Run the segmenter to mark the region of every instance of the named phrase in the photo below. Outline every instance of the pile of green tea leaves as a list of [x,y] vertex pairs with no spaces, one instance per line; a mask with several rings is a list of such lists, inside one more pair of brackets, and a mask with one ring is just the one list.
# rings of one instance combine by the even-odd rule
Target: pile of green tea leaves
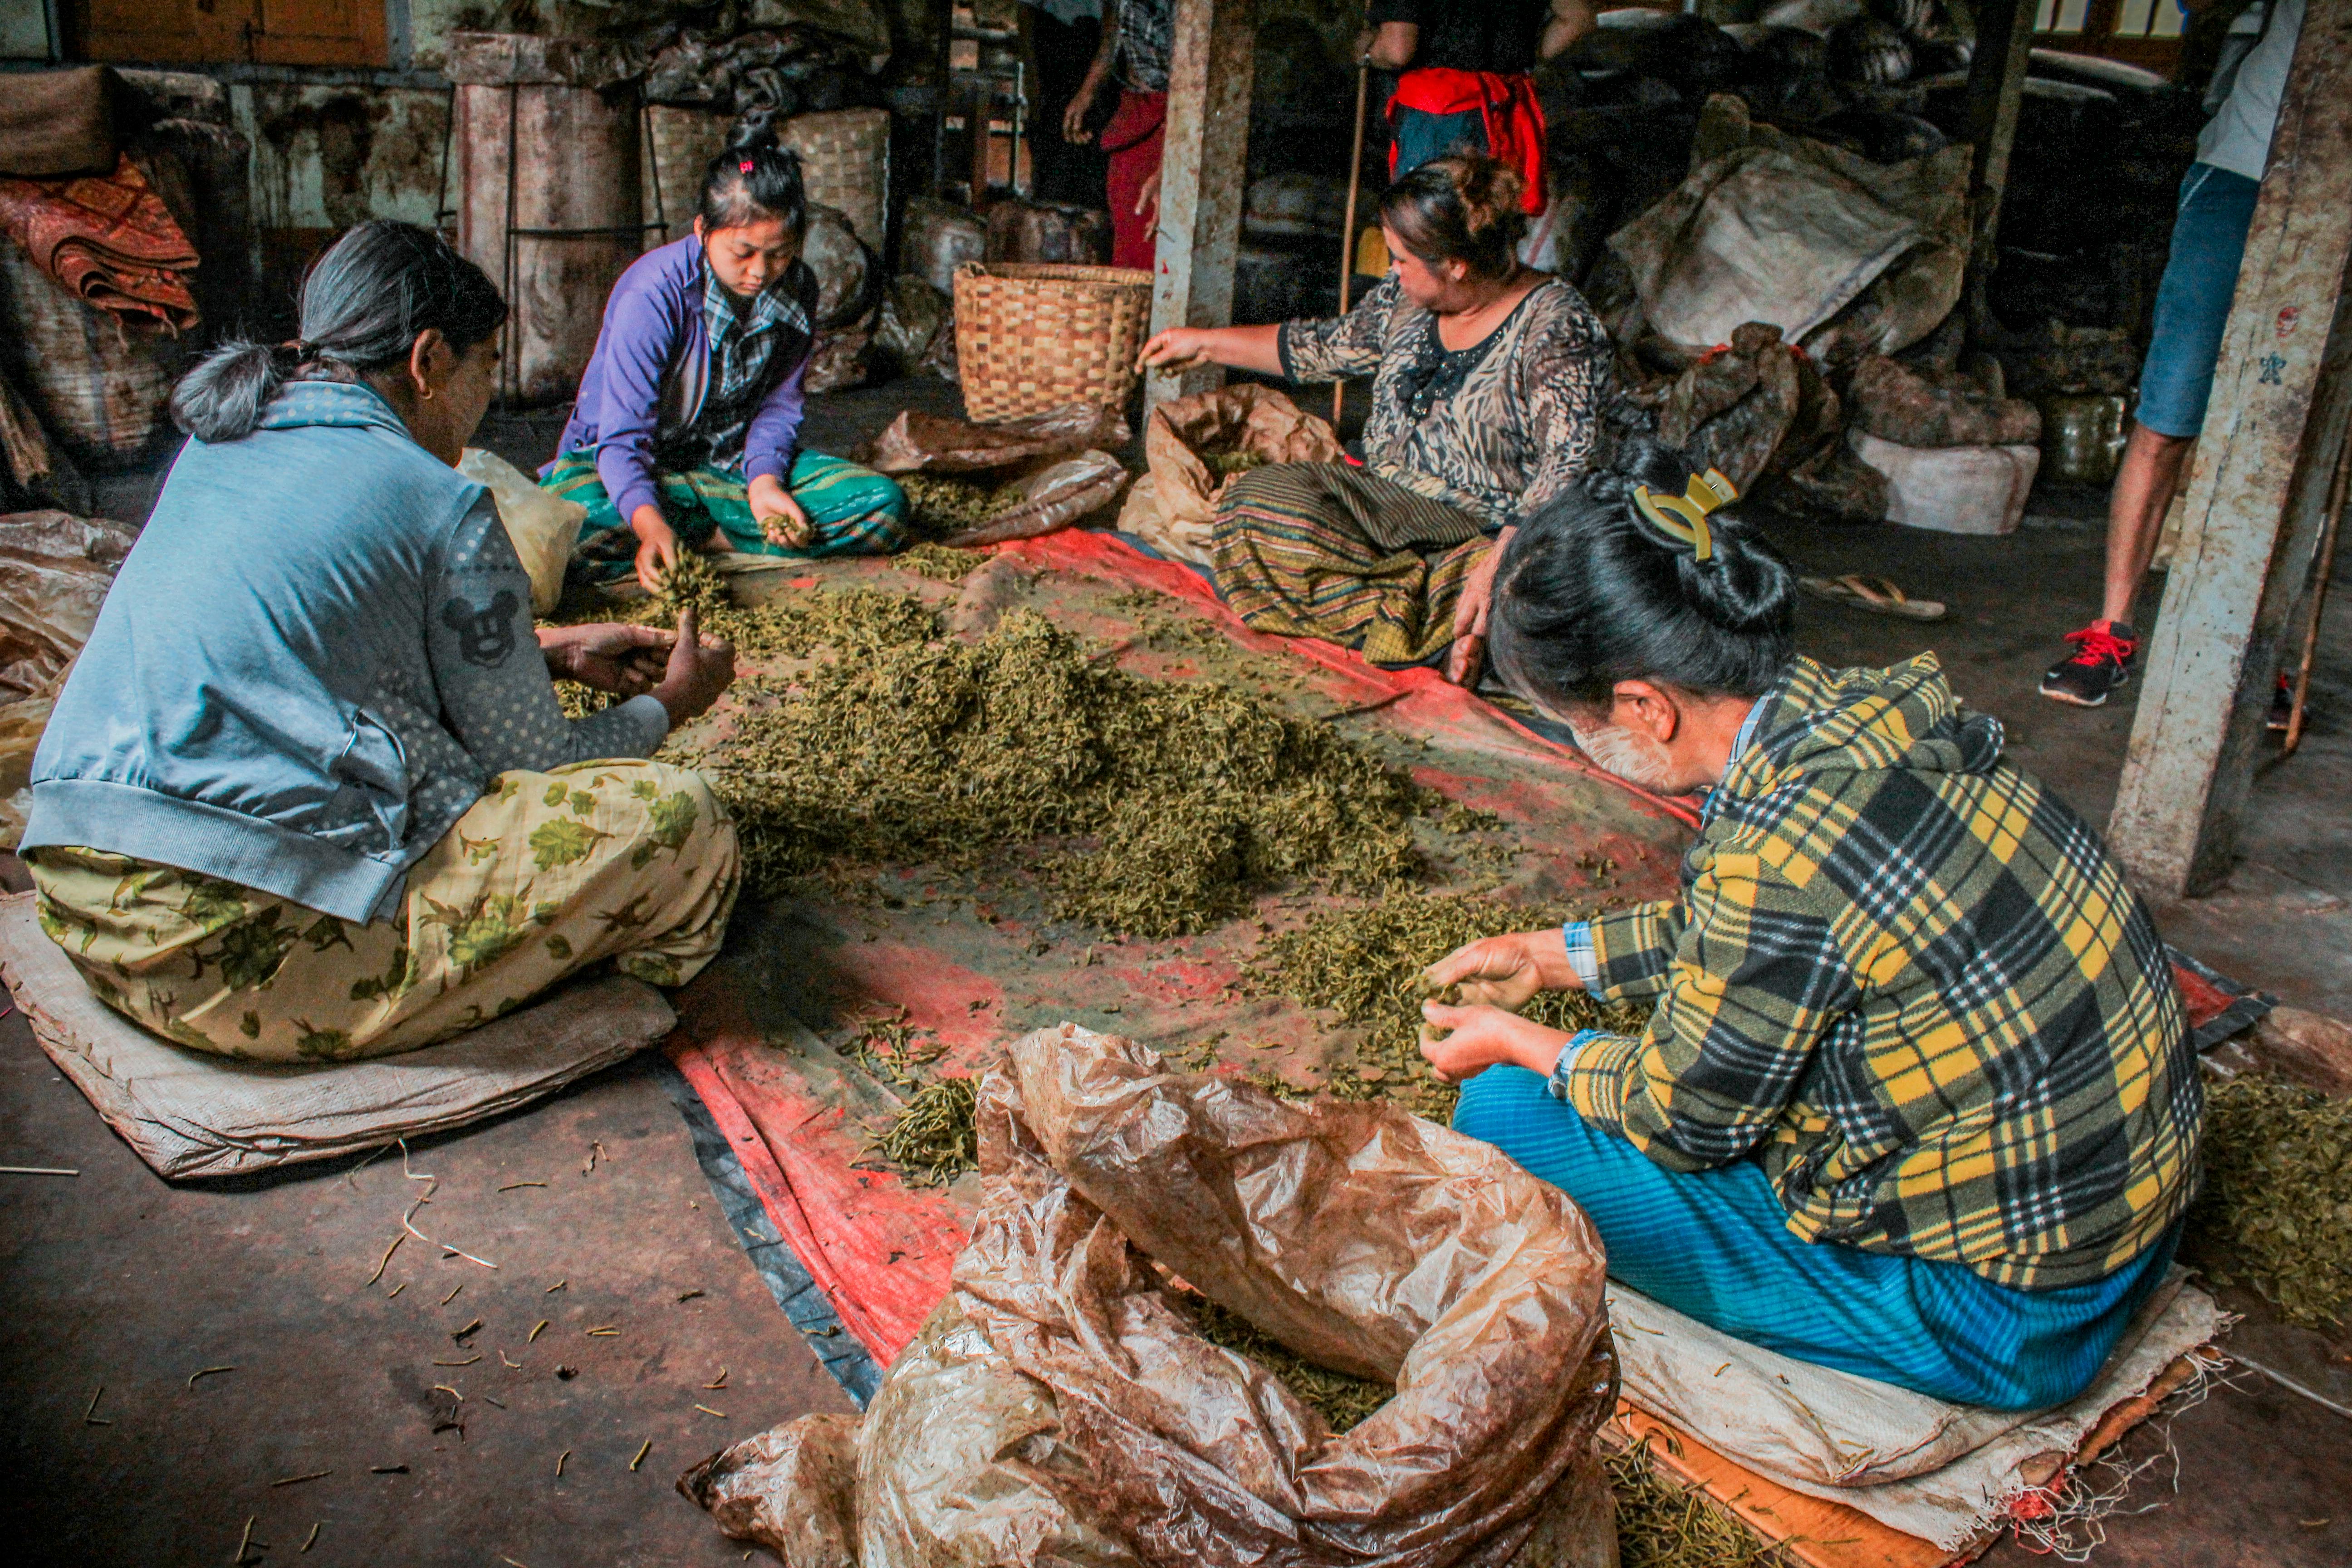
[[[1246,977],[1255,991],[1286,995],[1304,1005],[1332,1008],[1348,1023],[1370,1026],[1354,1066],[1335,1068],[1329,1085],[1334,1095],[1349,1099],[1387,1098],[1426,1118],[1443,1120],[1450,1111],[1459,1090],[1434,1079],[1418,1047],[1423,968],[1462,945],[1480,938],[1556,924],[1574,912],[1512,904],[1494,898],[1395,889],[1361,906],[1318,914],[1299,928],[1269,938],[1251,963]],[[1591,1027],[1638,1035],[1647,1019],[1646,1006],[1600,1002],[1580,991],[1539,994],[1521,1012],[1548,1026],[1566,1030]]]
[[1266,459],[1258,453],[1241,450],[1213,450],[1198,453],[1200,458],[1212,473],[1221,478],[1248,471],[1265,465]]
[[1761,1540],[1725,1508],[1696,1486],[1685,1486],[1661,1473],[1652,1460],[1647,1437],[1605,1456],[1604,1462],[1615,1500],[1621,1568],[1781,1568],[1790,1561],[1780,1548]]
[[[699,632],[729,641],[740,659],[805,658],[825,648],[847,652],[923,641],[940,634],[939,615],[913,595],[850,585],[798,595],[742,608],[723,597],[708,609],[697,605]],[[567,606],[551,625],[608,618],[667,628],[675,626],[676,612],[656,596],[628,605]],[[604,709],[614,700],[608,695],[565,680],[555,687],[565,716],[577,720]]]
[[1027,502],[1023,482],[1015,479],[992,488],[969,480],[926,473],[898,475],[898,480],[908,501],[908,525],[919,538],[940,538],[987,521]]
[[916,543],[891,559],[890,563],[895,568],[941,582],[959,582],[989,558],[987,552],[961,549],[930,542]]
[[1344,1433],[1372,1415],[1394,1394],[1393,1385],[1330,1369],[1302,1358],[1240,1316],[1196,1292],[1170,1290],[1169,1298],[1191,1321],[1202,1337],[1215,1345],[1248,1358],[1282,1382],[1297,1398],[1322,1415],[1334,1433]]
[[763,891],[828,864],[878,861],[975,869],[1009,848],[1051,838],[1093,838],[1095,847],[1046,853],[1043,868],[1057,916],[1155,939],[1199,931],[1245,910],[1256,891],[1288,879],[1317,879],[1347,891],[1379,892],[1421,871],[1409,823],[1440,799],[1324,726],[1272,712],[1262,700],[1221,684],[1160,682],[1133,677],[1091,656],[1079,639],[1031,611],[1014,611],[978,644],[917,640],[912,624],[894,623],[788,681],[764,680],[729,740],[698,761],[739,824],[753,887]]
[[2189,1221],[2208,1276],[2223,1286],[2242,1280],[2276,1305],[2290,1321],[2317,1329],[2352,1317],[2352,1103],[2266,1076],[2250,1074],[2208,1082],[2203,1140],[2205,1186]]

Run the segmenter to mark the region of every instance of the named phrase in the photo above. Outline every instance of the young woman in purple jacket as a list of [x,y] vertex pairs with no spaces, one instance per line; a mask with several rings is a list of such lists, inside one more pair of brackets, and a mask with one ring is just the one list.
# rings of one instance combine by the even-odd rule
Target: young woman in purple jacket
[[799,447],[806,363],[814,342],[817,280],[801,257],[807,209],[797,155],[776,145],[765,115],[749,115],[706,172],[691,235],[646,254],[624,273],[609,298],[602,331],[554,460],[541,472],[541,486],[589,508],[572,562],[573,575],[602,584],[635,576],[650,590],[656,574],[690,548],[803,557],[891,552],[906,543],[906,499],[896,482],[869,469]]

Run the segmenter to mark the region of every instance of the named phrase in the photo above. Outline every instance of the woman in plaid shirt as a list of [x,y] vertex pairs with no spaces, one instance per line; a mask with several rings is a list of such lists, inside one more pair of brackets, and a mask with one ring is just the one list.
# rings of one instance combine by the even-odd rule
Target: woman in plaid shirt
[[[1930,653],[1887,669],[1831,670],[1792,653],[1792,574],[1730,501],[1656,447],[1636,447],[1614,474],[1523,526],[1499,570],[1491,653],[1513,688],[1571,727],[1595,762],[1653,790],[1710,792],[1677,899],[1468,945],[1430,969],[1432,987],[1459,986],[1460,1005],[1428,1004],[1423,1049],[1439,1073],[1465,1084],[1454,1123],[1570,1192],[1595,1220],[1622,1282],[1728,1333],[1790,1355],[1957,1401],[2015,1409],[2061,1403],[2085,1386],[2171,1258],[2195,1179],[2201,1094],[2183,1009],[2151,920],[2094,831],[2039,783],[2004,761],[1999,721],[1964,710]],[[1656,1002],[1640,1037],[1548,1030],[1515,1013],[1539,989]]]

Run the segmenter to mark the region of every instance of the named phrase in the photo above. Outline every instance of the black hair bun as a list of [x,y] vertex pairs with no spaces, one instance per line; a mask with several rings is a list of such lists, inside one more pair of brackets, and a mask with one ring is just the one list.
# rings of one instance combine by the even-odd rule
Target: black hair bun
[[739,115],[730,130],[725,145],[728,151],[741,153],[755,153],[778,147],[776,128],[778,117],[772,107],[748,108]]
[[1761,533],[1752,503],[1737,500],[1708,513],[1709,554],[1703,562],[1690,547],[1665,537],[1638,511],[1632,492],[1641,485],[1658,494],[1684,495],[1693,475],[1704,471],[1689,455],[1642,433],[1628,433],[1620,444],[1610,468],[1589,476],[1586,491],[1595,500],[1618,510],[1635,532],[1675,557],[1675,579],[1689,607],[1710,625],[1731,633],[1760,632],[1785,626],[1793,610],[1796,574]]

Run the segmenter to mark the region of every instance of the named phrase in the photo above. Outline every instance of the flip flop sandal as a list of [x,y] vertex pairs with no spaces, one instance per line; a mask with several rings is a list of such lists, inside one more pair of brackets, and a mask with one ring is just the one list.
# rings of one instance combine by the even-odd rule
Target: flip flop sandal
[[1939,601],[1911,599],[1891,579],[1854,574],[1834,578],[1801,577],[1800,588],[1816,597],[1890,617],[1921,621],[1936,621],[1946,617],[1948,606]]

